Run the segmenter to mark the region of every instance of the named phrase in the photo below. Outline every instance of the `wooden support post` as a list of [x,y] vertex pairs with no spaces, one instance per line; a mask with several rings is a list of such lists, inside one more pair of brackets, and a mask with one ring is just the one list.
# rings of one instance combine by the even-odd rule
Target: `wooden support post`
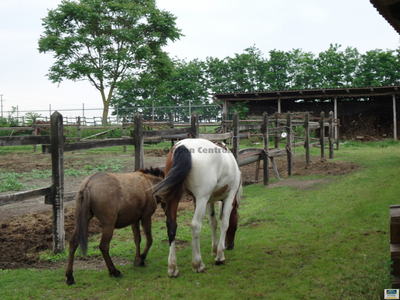
[[170,128],[174,128],[174,116],[172,112],[170,115]]
[[[223,112],[222,115],[222,119],[221,126],[222,132],[220,133],[226,133],[227,131],[227,125],[225,121],[227,121],[227,113]],[[227,144],[227,140],[225,138],[224,143]]]
[[199,138],[199,116],[197,112],[193,112],[191,116],[191,128],[192,138]]
[[81,131],[81,119],[79,115],[78,117],[77,124],[78,140],[79,141],[80,141],[82,136]]
[[263,158],[263,174],[264,178],[263,181],[264,185],[269,185],[269,147],[268,126],[268,116],[267,112],[264,112],[263,115],[262,131],[263,137],[263,151],[264,149]]
[[287,151],[288,171],[288,176],[291,176],[292,174],[292,125],[291,114],[289,111],[287,114],[287,143],[286,147]]
[[[275,148],[277,148],[278,150],[279,146],[279,136],[280,136],[279,132],[276,132],[275,139]],[[278,129],[279,125],[280,125],[278,120],[279,116],[278,112],[276,112],[275,115],[275,119],[276,119],[275,123],[275,127],[277,127]]]
[[[33,118],[32,129],[33,129],[32,134],[34,136],[38,135],[37,134],[36,119],[37,118]],[[36,153],[37,151],[37,146],[38,145],[34,144],[33,152]]]
[[304,146],[306,154],[306,167],[309,167],[310,165],[310,136],[309,117],[309,112],[306,112],[305,117],[305,122],[304,126],[305,130],[305,141]]
[[332,159],[333,159],[334,155],[334,134],[333,117],[333,113],[332,110],[329,114],[329,158]]
[[258,160],[256,163],[255,179],[255,182],[258,182],[259,180],[260,164],[261,160]]
[[[127,117],[123,116],[123,122],[122,127],[123,125],[122,129],[123,127],[123,136],[126,137],[127,130],[126,125],[126,118]],[[126,145],[124,145],[123,148],[123,153],[126,153],[127,147],[126,149]]]
[[393,125],[393,137],[396,142],[397,140],[397,126],[396,109],[396,96],[397,95],[393,94]]
[[[337,97],[334,97],[334,109],[333,118],[336,119],[337,119]],[[336,126],[334,129],[334,139],[336,139],[337,141],[338,137],[337,128]]]
[[65,250],[64,213],[64,146],[63,123],[63,118],[61,114],[56,111],[51,115],[51,148],[52,170],[52,177],[51,200],[53,207],[53,249],[54,253],[59,253]]
[[239,161],[239,115],[237,111],[235,111],[233,115],[233,130],[232,147],[232,151],[235,158],[238,163]]
[[144,160],[143,139],[143,123],[141,114],[137,112],[134,116],[134,136],[135,158],[135,171],[136,171],[141,168],[144,168]]
[[321,115],[320,124],[320,140],[321,154],[321,158],[324,158],[325,154],[324,156],[325,141],[324,143],[325,133],[325,129],[324,122],[325,120],[324,111],[321,111],[320,117]]

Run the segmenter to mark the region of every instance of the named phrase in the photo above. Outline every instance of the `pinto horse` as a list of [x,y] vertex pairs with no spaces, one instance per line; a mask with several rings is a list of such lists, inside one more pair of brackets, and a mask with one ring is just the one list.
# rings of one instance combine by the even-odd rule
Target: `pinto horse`
[[[207,209],[210,217],[210,226],[212,230],[212,255],[216,256],[215,265],[225,264],[224,250],[226,239],[227,249],[233,249],[238,217],[237,210],[242,192],[241,175],[236,160],[230,151],[221,143],[213,143],[204,139],[186,139],[177,143],[171,150],[168,156],[165,169],[166,177],[156,186],[153,194],[162,196],[162,205],[167,218],[167,226],[170,248],[168,262],[168,273],[170,277],[178,277],[179,273],[175,251],[175,238],[177,227],[177,220],[176,222],[178,204],[184,191],[194,198],[195,210],[191,224],[192,238],[192,267],[194,272],[202,272],[206,268],[201,256],[199,239],[203,219]],[[218,222],[215,214],[214,205],[216,201],[221,201],[220,209],[221,221],[221,233],[219,243],[217,236],[217,228]]]
[[[151,218],[156,209],[158,203],[159,197],[154,197],[151,190],[153,186],[163,180],[164,176],[164,172],[157,168],[155,169],[150,168],[145,170],[140,169],[135,172],[127,174],[113,174],[100,172],[90,175],[82,182],[77,193],[75,219],[75,227],[69,243],[69,254],[68,263],[65,275],[67,279],[66,283],[70,285],[75,283],[73,275],[73,268],[74,254],[79,244],[84,255],[86,254],[88,239],[87,241],[88,227],[89,223],[93,216],[96,216],[103,228],[101,240],[99,247],[101,251],[109,272],[110,276],[118,277],[122,277],[121,272],[116,269],[109,254],[109,245],[115,228],[121,228],[131,225],[134,237],[136,248],[136,253],[134,266],[144,266],[144,261],[150,248],[152,243],[151,226]],[[146,244],[143,253],[140,255],[140,245],[141,239],[139,222],[140,220],[146,237]]]

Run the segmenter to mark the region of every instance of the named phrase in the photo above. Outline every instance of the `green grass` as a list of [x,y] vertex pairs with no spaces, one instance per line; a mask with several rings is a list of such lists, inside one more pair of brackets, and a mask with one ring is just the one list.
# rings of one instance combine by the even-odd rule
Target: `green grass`
[[[327,176],[325,182],[306,189],[285,186],[268,189],[261,185],[251,185],[244,188],[244,197],[239,210],[240,218],[234,250],[225,252],[227,264],[223,266],[215,266],[211,255],[211,234],[207,219],[204,220],[201,238],[201,250],[208,272],[200,274],[193,273],[191,269],[190,223],[192,211],[179,211],[177,239],[190,243],[177,252],[178,264],[182,277],[172,279],[167,276],[168,243],[164,220],[153,224],[154,243],[149,253],[146,268],[134,268],[132,264],[118,267],[125,276],[121,279],[110,278],[107,271],[85,270],[75,270],[76,285],[70,287],[65,284],[64,269],[46,270],[0,270],[0,285],[2,289],[2,299],[120,299],[124,298],[147,299],[350,299],[380,299],[385,288],[390,288],[389,211],[389,205],[399,203],[400,186],[398,180],[400,169],[400,144],[391,142],[362,144],[350,142],[341,145],[341,150],[335,153],[335,160],[345,160],[360,164],[360,168],[354,173],[332,177]],[[111,255],[134,261],[134,246],[131,230],[127,228],[116,231],[111,246]],[[97,247],[100,236],[94,236],[89,243],[89,255],[100,255]],[[65,262],[66,254],[53,255],[46,253],[41,258]],[[312,176],[298,180],[316,179]],[[313,149],[313,154],[318,154],[318,149]]]

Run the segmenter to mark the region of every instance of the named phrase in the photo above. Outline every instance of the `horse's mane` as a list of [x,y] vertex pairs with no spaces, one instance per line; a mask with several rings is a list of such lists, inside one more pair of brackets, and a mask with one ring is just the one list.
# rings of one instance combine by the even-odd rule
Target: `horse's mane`
[[148,174],[152,175],[156,177],[160,177],[163,178],[165,177],[165,172],[158,168],[154,168],[150,167],[151,168],[143,169],[139,169],[138,172],[140,172],[144,174]]

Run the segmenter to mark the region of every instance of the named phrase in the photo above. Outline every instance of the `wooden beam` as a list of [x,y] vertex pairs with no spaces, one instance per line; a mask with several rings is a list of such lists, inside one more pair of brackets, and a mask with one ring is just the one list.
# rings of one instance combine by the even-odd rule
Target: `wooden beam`
[[14,203],[19,202],[38,197],[42,196],[46,196],[50,194],[52,189],[51,186],[48,187],[21,192],[5,195],[0,196],[0,206],[1,206]]

